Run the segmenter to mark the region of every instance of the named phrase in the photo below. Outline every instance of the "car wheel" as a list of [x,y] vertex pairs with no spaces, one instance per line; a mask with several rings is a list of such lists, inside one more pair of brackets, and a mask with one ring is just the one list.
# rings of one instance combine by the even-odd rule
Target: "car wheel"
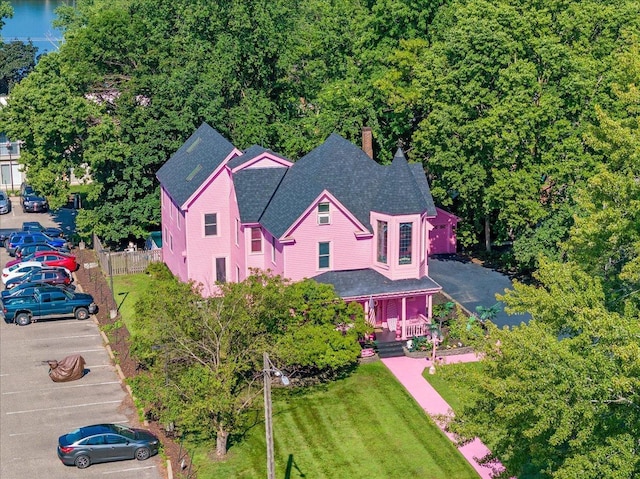
[[30,316],[26,313],[20,313],[16,316],[15,321],[15,323],[21,326],[26,326],[30,324],[31,320]]
[[142,447],[144,448],[140,448],[135,451],[135,458],[140,461],[147,460],[150,456],[150,451],[148,448]]
[[75,460],[75,465],[80,469],[84,469],[90,466],[91,462],[89,457],[86,455],[79,455]]
[[87,309],[82,307],[81,308],[77,308],[75,312],[75,318],[78,320],[85,320],[89,317],[89,313]]

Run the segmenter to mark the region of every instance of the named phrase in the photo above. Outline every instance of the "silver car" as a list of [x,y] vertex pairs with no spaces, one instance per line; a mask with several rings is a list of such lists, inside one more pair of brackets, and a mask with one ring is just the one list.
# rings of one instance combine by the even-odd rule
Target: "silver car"
[[11,210],[11,201],[9,197],[6,192],[0,191],[0,214],[6,214],[10,212]]

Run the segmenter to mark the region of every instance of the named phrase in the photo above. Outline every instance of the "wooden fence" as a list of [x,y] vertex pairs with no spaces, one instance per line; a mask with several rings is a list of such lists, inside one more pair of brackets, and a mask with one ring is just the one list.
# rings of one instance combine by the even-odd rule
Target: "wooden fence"
[[162,261],[162,253],[160,249],[135,251],[113,252],[104,249],[101,242],[95,234],[93,237],[93,247],[98,256],[101,268],[106,275],[112,275],[112,276],[137,273],[143,272],[150,263]]

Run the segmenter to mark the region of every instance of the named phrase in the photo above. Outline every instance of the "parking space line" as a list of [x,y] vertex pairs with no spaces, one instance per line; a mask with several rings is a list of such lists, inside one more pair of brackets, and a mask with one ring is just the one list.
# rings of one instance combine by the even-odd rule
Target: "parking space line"
[[111,471],[103,472],[102,474],[104,475],[118,473],[133,471],[143,470],[148,469],[153,469],[157,467],[158,466],[153,465],[151,466],[146,466],[142,467],[132,468],[123,469],[115,471]]
[[45,411],[49,411],[61,409],[84,407],[99,405],[108,404],[112,404],[121,403],[123,400],[117,400],[115,401],[108,401],[92,403],[87,403],[76,405],[71,405],[63,406],[48,408],[35,409],[19,411],[7,412],[6,415],[11,415],[28,413]]
[[48,338],[36,338],[20,340],[16,341],[17,342],[21,341],[21,342],[44,341],[57,341],[61,339],[73,339],[78,338],[93,337],[97,337],[101,335],[97,334],[88,334],[86,335],[79,335],[58,337]]
[[27,393],[41,391],[58,391],[56,390],[75,388],[92,386],[114,384],[120,384],[120,381],[108,381],[110,382],[92,383],[82,384],[67,386],[61,386],[54,389],[48,388],[42,388],[34,389],[19,391],[3,392],[2,395],[6,395]]

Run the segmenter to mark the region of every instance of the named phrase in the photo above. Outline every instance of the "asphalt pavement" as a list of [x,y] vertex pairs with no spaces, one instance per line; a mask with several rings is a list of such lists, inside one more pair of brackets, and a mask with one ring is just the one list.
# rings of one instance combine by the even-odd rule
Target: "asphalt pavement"
[[[22,327],[0,321],[0,478],[5,479],[71,479],[75,478],[162,479],[167,474],[158,455],[145,461],[126,461],[92,465],[84,470],[62,465],[56,454],[58,437],[79,427],[104,422],[128,424],[137,417],[137,412],[128,406],[127,394],[107,353],[96,321],[93,317],[85,321],[66,319],[51,321],[41,321]],[[60,226],[67,234],[73,231],[74,210],[64,209],[51,213],[22,213],[19,202],[13,201],[14,211],[0,217],[0,232],[19,230],[23,221],[38,221],[45,226]],[[84,356],[88,372],[81,380],[65,383],[54,383],[49,378],[47,360],[58,359],[76,353]],[[4,266],[9,258],[4,248],[0,248],[0,265]]]
[[523,322],[527,323],[532,317],[528,314],[509,315],[504,310],[504,304],[496,299],[496,294],[504,294],[505,290],[512,288],[512,282],[508,276],[462,257],[454,255],[429,257],[429,276],[441,286],[444,292],[471,312],[475,312],[477,306],[490,307],[499,302],[501,309],[493,321],[498,327],[519,325]]

